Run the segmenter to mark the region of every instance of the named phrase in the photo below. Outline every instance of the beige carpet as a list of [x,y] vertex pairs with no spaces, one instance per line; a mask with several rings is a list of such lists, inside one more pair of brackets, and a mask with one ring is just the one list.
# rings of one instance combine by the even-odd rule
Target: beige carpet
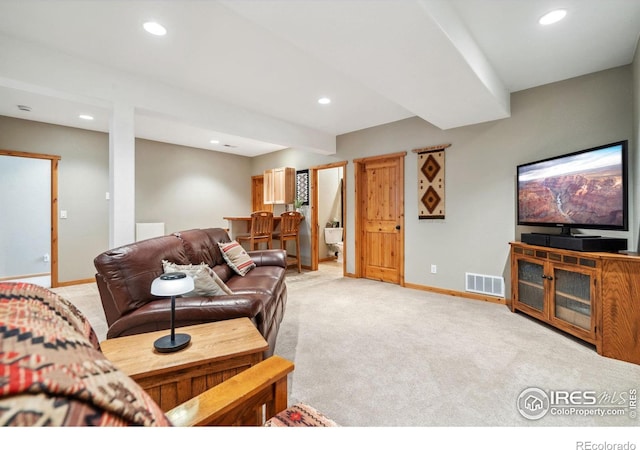
[[[367,427],[378,426],[487,426],[533,426],[636,427],[640,422],[627,416],[550,415],[535,421],[523,418],[516,408],[518,396],[525,388],[536,387],[548,391],[594,391],[599,397],[606,396],[617,399],[640,387],[640,366],[601,357],[592,347],[519,314],[511,313],[506,306],[430,293],[363,279],[342,278],[340,267],[324,264],[319,272],[289,272],[287,309],[278,338],[276,353],[295,362],[296,367],[290,379],[290,401],[309,403],[342,425]],[[78,305],[87,316],[103,340],[107,329],[94,285],[54,289]]]
[[522,418],[516,407],[518,397],[525,388],[536,387],[546,390],[593,391],[600,395],[620,396],[640,387],[640,366],[599,356],[592,347],[519,314],[511,313],[506,306],[419,291],[368,280],[336,277],[310,276],[290,280],[287,310],[275,352],[294,361],[297,367],[292,375],[291,401],[307,401],[343,425],[363,426],[638,426],[640,422],[627,416],[608,417],[569,415],[548,415],[537,421]]
[[75,285],[66,287],[53,288],[52,290],[70,301],[82,311],[92,325],[100,341],[105,340],[108,327],[100,299],[96,283],[90,283],[88,284]]

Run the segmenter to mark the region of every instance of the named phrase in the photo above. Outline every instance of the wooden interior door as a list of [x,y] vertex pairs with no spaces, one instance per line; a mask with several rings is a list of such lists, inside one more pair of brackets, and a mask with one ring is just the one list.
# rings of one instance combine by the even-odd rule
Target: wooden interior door
[[356,181],[358,187],[357,192],[357,232],[360,238],[356,243],[356,252],[361,266],[356,270],[363,277],[403,285],[404,281],[404,159],[406,152],[387,156],[357,160]]
[[252,194],[252,211],[269,211],[273,212],[273,205],[264,203],[264,175],[252,176],[252,184],[251,188]]

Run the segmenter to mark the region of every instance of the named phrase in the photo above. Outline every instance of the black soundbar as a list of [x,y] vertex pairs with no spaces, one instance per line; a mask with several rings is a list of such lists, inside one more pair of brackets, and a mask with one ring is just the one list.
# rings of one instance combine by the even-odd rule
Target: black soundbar
[[627,250],[627,239],[621,238],[613,238],[597,236],[571,236],[535,233],[522,233],[521,237],[521,241],[527,244],[555,248],[588,252],[615,252],[623,250]]

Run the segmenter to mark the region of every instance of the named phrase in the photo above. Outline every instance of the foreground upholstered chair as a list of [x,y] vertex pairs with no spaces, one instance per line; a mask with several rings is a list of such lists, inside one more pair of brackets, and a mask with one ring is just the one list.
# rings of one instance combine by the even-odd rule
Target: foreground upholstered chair
[[327,426],[335,423],[305,405],[295,405],[292,410],[287,409],[287,375],[294,370],[293,363],[274,355],[167,412],[163,412],[144,390],[116,367],[101,353],[96,334],[82,313],[65,299],[47,289],[27,283],[0,283],[0,426],[128,426],[260,425],[265,419],[270,426]]

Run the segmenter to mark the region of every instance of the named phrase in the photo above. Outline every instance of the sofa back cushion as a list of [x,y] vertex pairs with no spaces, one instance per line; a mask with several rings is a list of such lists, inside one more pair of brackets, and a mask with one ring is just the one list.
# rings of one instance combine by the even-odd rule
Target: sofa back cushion
[[166,260],[178,264],[191,264],[181,240],[174,235],[170,235],[141,241],[104,252],[95,258],[94,264],[99,274],[104,278],[120,316],[138,308],[155,299],[150,292],[152,281],[163,273],[163,266],[162,261]]
[[218,265],[226,264],[220,251],[218,244],[220,242],[229,242],[230,238],[225,230],[220,228],[210,228],[206,229],[195,229],[173,233],[182,241],[187,256],[192,264],[199,264],[204,263],[211,267]]

